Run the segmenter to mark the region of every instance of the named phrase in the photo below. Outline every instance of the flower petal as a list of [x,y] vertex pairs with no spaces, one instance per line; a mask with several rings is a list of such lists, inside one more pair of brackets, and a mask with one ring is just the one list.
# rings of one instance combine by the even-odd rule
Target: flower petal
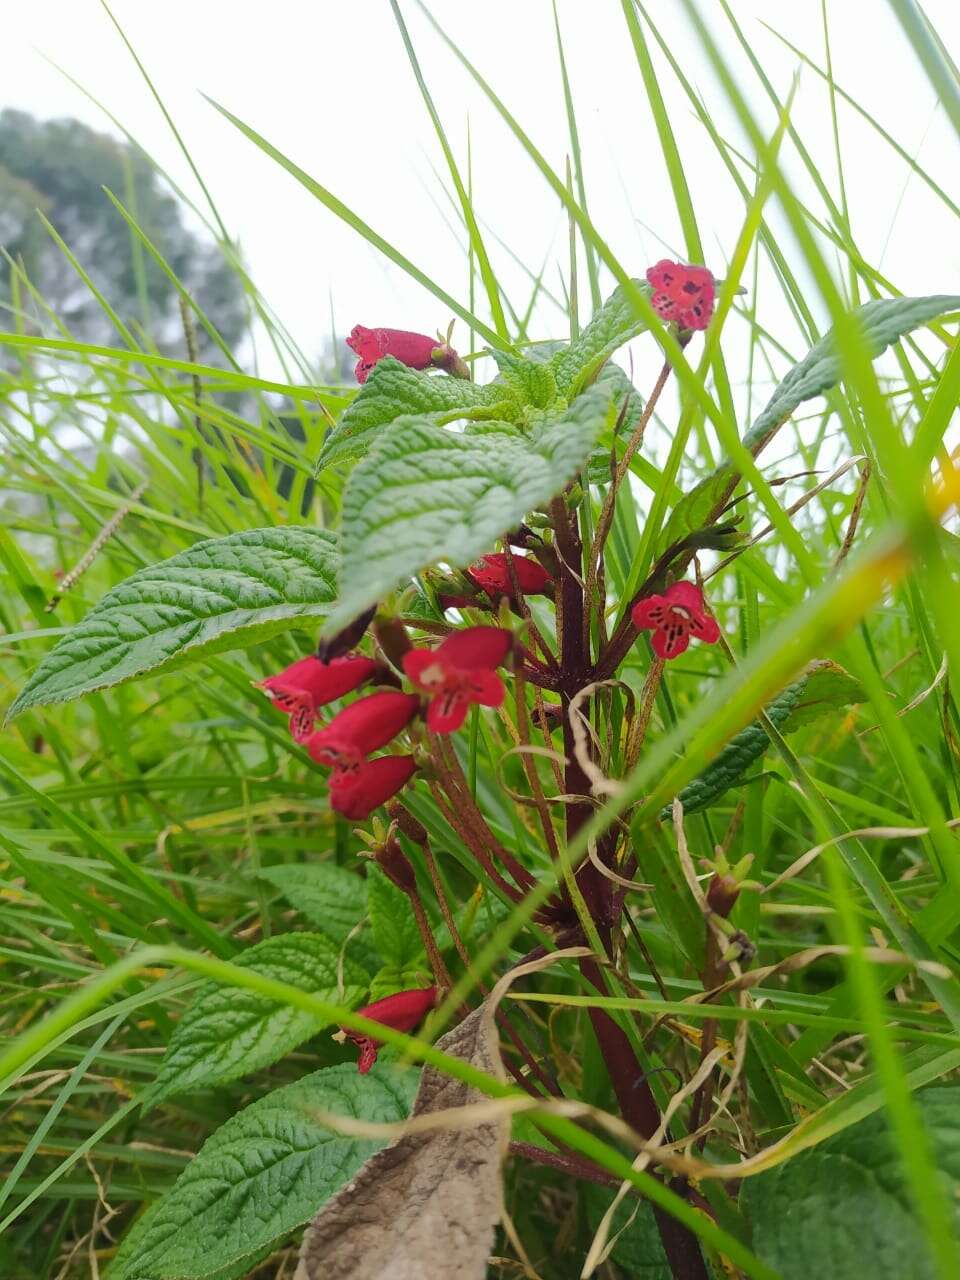
[[384,746],[403,730],[420,708],[420,700],[416,695],[390,691],[368,695],[355,701],[336,715],[325,728],[314,735],[313,741],[345,742],[364,755]]
[[716,290],[714,278],[709,270],[702,266],[677,263],[664,259],[647,270],[647,279],[654,289],[650,303],[662,318],[675,322],[681,329],[706,329],[712,316]]
[[283,671],[260,682],[259,686],[279,703],[282,696],[305,697],[318,707],[342,697],[373,676],[377,668],[376,661],[361,655],[349,654],[334,659],[327,663],[314,656],[297,661]]
[[685,580],[681,580],[672,584],[665,593],[665,599],[670,604],[678,604],[692,613],[699,615],[703,613],[703,596],[701,590],[695,584]]
[[378,1047],[378,1043],[372,1039],[366,1038],[358,1042],[360,1045],[360,1052],[358,1060],[358,1070],[360,1074],[367,1074],[372,1068],[377,1061]]
[[409,780],[417,767],[412,755],[399,756],[389,755],[364,762],[357,768],[348,772],[336,769],[330,778],[329,792],[331,807],[349,820],[358,821],[366,819],[370,813],[399,791]]
[[500,707],[505,699],[505,689],[501,678],[493,671],[474,670],[469,677],[469,701],[488,707]]
[[713,617],[705,615],[691,620],[691,632],[695,638],[707,644],[715,644],[720,638],[720,629],[716,621]]
[[293,739],[299,743],[306,743],[313,733],[317,715],[316,707],[306,700],[302,700],[295,706],[290,709],[290,718],[289,725]]
[[513,638],[510,631],[502,628],[485,626],[477,626],[454,631],[443,640],[436,652],[444,662],[462,671],[473,671],[479,668],[492,670],[501,664],[510,650]]
[[382,353],[376,331],[361,325],[355,325],[346,341],[346,345],[364,361],[375,363],[380,357]]
[[445,666],[438,656],[439,650],[419,649],[410,649],[404,655],[402,661],[403,670],[410,680],[419,687],[430,693],[435,692],[444,682],[446,678]]
[[[488,594],[513,596],[513,588],[504,553],[492,553],[485,556],[476,564],[467,569],[468,576]],[[552,586],[552,578],[536,560],[513,554],[512,558],[517,581],[524,595],[542,594],[548,592]]]
[[690,642],[690,633],[688,627],[683,623],[669,623],[655,631],[651,639],[652,648],[655,654],[662,659],[671,660],[686,651]]
[[465,720],[470,704],[470,699],[466,691],[457,685],[441,690],[430,702],[427,712],[426,720],[428,728],[434,733],[445,734],[458,730]]
[[665,618],[668,601],[663,595],[652,595],[642,599],[635,604],[631,611],[631,616],[634,626],[641,630],[648,630],[660,626]]

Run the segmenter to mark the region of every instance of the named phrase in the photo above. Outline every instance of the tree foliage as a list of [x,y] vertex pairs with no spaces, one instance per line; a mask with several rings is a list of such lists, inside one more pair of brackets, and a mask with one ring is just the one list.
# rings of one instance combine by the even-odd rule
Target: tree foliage
[[[131,229],[105,193],[114,195],[230,345],[241,337],[246,320],[241,282],[218,247],[186,225],[182,204],[166,190],[160,173],[142,150],[72,119],[42,121],[20,110],[0,111],[0,246],[19,264],[50,307],[75,336],[96,344],[117,339],[113,323],[46,229],[36,211],[49,221],[125,325],[142,327],[161,348],[183,343],[176,288],[164,270]],[[9,302],[12,292],[10,262],[0,265],[0,302]],[[210,342],[202,330],[197,334],[201,349]]]

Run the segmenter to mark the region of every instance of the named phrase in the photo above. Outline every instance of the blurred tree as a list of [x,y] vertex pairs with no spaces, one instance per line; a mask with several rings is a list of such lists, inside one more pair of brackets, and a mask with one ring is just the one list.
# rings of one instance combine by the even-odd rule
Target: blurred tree
[[[47,217],[117,313],[128,325],[140,325],[160,347],[183,353],[183,336],[176,291],[149,253],[144,250],[103,191],[104,186],[117,196],[231,346],[237,342],[247,325],[242,283],[216,245],[204,241],[183,223],[181,204],[165,190],[159,172],[139,149],[71,119],[41,121],[20,110],[0,111],[0,247],[16,261],[21,259],[31,280],[76,337],[92,343],[116,341],[111,322],[34,214],[38,208]],[[0,305],[10,300],[10,266],[0,260]],[[211,342],[198,326],[201,359],[210,355]]]

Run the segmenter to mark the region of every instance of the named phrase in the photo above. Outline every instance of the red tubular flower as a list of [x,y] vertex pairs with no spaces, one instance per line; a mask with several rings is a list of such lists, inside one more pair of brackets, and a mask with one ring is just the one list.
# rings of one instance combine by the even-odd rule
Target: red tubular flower
[[283,672],[259,682],[256,687],[263,689],[275,704],[290,716],[290,727],[294,740],[304,742],[312,733],[318,709],[322,706],[341,697],[357,688],[374,674],[377,664],[371,659],[358,655],[347,655],[326,663],[313,656],[302,659],[288,666]]
[[417,768],[412,755],[399,756],[387,755],[349,767],[335,769],[330,778],[329,793],[332,810],[353,821],[363,821],[377,808],[403,788]]
[[469,372],[448,341],[413,332],[384,328],[369,329],[357,324],[345,342],[360,357],[354,371],[358,381],[363,384],[378,361],[388,354],[408,367],[419,370],[435,367],[459,377],[469,377]]
[[[437,1003],[439,993],[436,987],[401,991],[377,1001],[357,1011],[362,1016],[404,1033],[411,1031]],[[376,1061],[378,1048],[382,1042],[371,1037],[342,1027],[333,1037],[340,1042],[348,1038],[360,1046],[358,1069],[361,1074],[368,1073]]]
[[631,611],[632,621],[639,630],[653,630],[652,647],[656,656],[666,660],[677,657],[688,648],[691,636],[711,645],[720,639],[720,631],[716,621],[705,613],[702,593],[694,583],[680,581],[670,586],[663,595],[651,595],[639,601]]
[[435,650],[411,649],[403,658],[404,671],[414,684],[432,696],[426,716],[428,728],[441,734],[453,732],[461,726],[472,703],[492,707],[501,706],[505,695],[504,685],[494,670],[504,661],[512,643],[512,634],[504,629],[493,627],[472,627],[450,634]]
[[664,320],[675,322],[680,329],[702,330],[707,327],[712,316],[715,297],[715,282],[711,272],[706,267],[686,265],[663,259],[646,271],[646,278],[653,287],[651,305]]
[[356,769],[371,752],[389,743],[410,721],[419,709],[420,701],[416,695],[393,692],[380,692],[361,698],[342,710],[323,728],[312,734],[307,741],[307,749],[314,760],[338,770]]
[[[483,590],[494,599],[505,595],[514,600],[514,590],[504,553],[487,554],[477,563],[466,570],[467,575]],[[512,558],[517,581],[524,595],[550,594],[553,584],[550,575],[536,560],[514,554]]]

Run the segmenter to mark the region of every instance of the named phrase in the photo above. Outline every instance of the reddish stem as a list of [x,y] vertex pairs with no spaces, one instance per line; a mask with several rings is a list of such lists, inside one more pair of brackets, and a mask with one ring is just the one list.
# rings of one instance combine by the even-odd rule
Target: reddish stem
[[[568,709],[571,699],[595,677],[590,670],[584,641],[589,632],[585,625],[583,588],[576,575],[581,570],[583,554],[575,516],[572,520],[564,502],[557,498],[551,508],[557,545],[562,559],[557,600],[561,666],[561,695],[566,763],[565,786],[566,794],[589,796],[589,782],[576,757]],[[604,1010],[592,1008],[590,1017],[624,1120],[646,1139],[652,1137],[660,1123],[659,1109],[626,1032]],[[675,1280],[710,1280],[696,1237],[675,1218],[654,1206],[654,1215],[665,1252]],[[602,876],[591,862],[586,860],[577,871],[577,880],[606,951],[609,956],[613,905],[612,883]],[[566,811],[566,835],[569,846],[591,814],[590,803],[568,805]],[[582,975],[603,995],[609,994],[596,957],[588,957],[580,961]]]

